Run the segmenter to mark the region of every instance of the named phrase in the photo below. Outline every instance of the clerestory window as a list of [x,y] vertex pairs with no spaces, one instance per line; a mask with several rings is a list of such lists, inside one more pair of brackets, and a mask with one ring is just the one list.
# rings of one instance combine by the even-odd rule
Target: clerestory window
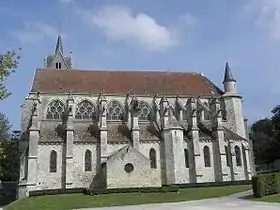
[[108,104],[107,111],[107,120],[123,120],[124,112],[122,107],[118,101],[112,101]]
[[151,110],[149,104],[143,101],[140,101],[139,104],[139,110],[140,108],[138,116],[139,120],[143,121],[150,120],[151,120]]
[[46,118],[49,119],[56,120],[60,120],[62,119],[65,112],[65,106],[61,101],[57,100],[53,101],[48,105]]
[[86,120],[91,120],[93,117],[93,113],[95,112],[95,108],[93,104],[89,101],[87,100],[83,100],[85,101],[80,102],[77,106],[75,114],[75,119]]

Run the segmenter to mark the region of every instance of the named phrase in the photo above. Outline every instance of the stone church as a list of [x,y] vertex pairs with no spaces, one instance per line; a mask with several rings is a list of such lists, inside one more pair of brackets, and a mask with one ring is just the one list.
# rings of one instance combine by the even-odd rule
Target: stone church
[[73,188],[116,188],[159,187],[163,185],[210,182],[217,182],[241,180],[249,180],[254,172],[252,145],[248,138],[246,121],[243,116],[242,105],[242,97],[237,93],[236,82],[227,63],[226,63],[223,82],[224,90],[220,89],[206,77],[200,73],[190,72],[156,71],[79,70],[73,69],[71,54],[67,56],[63,53],[62,41],[59,35],[54,54],[46,57],[44,68],[36,69],[33,80],[32,87],[22,106],[21,129],[28,140],[21,148],[23,152],[20,161],[20,194],[28,196],[28,192],[36,190]]

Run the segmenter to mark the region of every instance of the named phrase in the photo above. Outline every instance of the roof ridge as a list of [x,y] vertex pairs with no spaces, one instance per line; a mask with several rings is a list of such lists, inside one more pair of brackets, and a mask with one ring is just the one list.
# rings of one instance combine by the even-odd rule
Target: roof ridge
[[[200,73],[202,72],[186,71],[172,70],[148,69],[126,69],[122,70],[120,69],[72,69],[69,71],[90,72],[141,72],[158,73],[175,73],[192,74],[198,75],[205,76]],[[36,72],[37,70],[42,71],[57,71],[57,69],[53,68],[36,68]],[[63,70],[66,71],[68,70]]]

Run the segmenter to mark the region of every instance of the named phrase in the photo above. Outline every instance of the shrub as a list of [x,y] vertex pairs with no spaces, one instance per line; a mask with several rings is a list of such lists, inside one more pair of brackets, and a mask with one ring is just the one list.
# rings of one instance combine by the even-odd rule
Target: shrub
[[273,194],[280,193],[280,172],[276,172],[278,173],[270,173],[262,174],[252,177],[252,185],[254,196],[259,198],[264,196]]
[[179,188],[175,186],[164,186],[162,187],[157,187],[139,188],[128,188],[110,189],[86,189],[82,192],[86,195],[97,195],[102,194],[119,193],[136,193],[134,192],[143,193],[159,193],[174,192],[178,192]]

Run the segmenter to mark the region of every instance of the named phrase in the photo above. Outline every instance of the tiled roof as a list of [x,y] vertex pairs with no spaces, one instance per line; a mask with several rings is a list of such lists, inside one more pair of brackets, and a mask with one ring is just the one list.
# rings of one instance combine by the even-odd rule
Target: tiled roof
[[127,94],[129,90],[136,94],[141,94],[145,95],[154,94],[186,95],[195,96],[214,96],[221,95],[223,92],[212,83],[209,79],[198,73],[149,71],[125,71],[79,70],[66,70],[44,69],[37,69],[35,74],[31,91],[34,92],[59,93],[66,93],[70,92],[75,93],[99,93],[102,89],[105,93],[118,94]]

